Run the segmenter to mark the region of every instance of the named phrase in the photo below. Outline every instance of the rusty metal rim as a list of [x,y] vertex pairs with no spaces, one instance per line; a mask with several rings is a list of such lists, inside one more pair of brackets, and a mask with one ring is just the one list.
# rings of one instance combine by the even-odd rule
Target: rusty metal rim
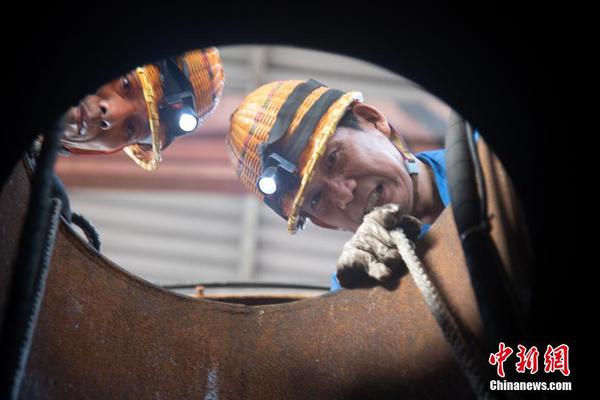
[[327,291],[330,289],[326,286],[303,284],[295,284],[279,282],[260,282],[238,281],[223,281],[225,282],[191,283],[179,284],[159,285],[164,289],[174,290],[175,289],[193,289],[198,286],[202,286],[206,288],[265,288],[272,289],[270,288],[285,289],[299,289],[314,290]]
[[230,312],[237,312],[254,308],[268,308],[274,310],[279,307],[284,312],[291,311],[290,308],[299,308],[312,307],[314,302],[324,297],[344,295],[345,290],[332,292],[330,291],[305,299],[289,303],[262,305],[251,305],[229,304],[211,300],[191,297],[168,290],[160,286],[146,280],[128,271],[94,249],[87,243],[67,224],[61,220],[60,229],[72,245],[86,257],[91,261],[104,268],[119,280],[128,282],[146,291],[161,295],[165,294],[176,298],[180,301],[189,301],[207,305],[207,306],[220,308],[220,310]]

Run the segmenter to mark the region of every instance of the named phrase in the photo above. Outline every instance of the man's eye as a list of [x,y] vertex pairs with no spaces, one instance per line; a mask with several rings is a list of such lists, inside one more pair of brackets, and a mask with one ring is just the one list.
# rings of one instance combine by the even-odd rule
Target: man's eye
[[319,192],[312,196],[312,197],[310,201],[310,207],[314,210],[316,210],[321,200],[321,192]]
[[326,162],[326,167],[329,169],[333,168],[335,165],[337,160],[338,154],[337,156],[338,150],[334,150],[336,151],[332,151],[327,157]]
[[127,77],[123,77],[122,81],[123,87],[123,89],[127,92],[129,92],[131,85],[129,79]]

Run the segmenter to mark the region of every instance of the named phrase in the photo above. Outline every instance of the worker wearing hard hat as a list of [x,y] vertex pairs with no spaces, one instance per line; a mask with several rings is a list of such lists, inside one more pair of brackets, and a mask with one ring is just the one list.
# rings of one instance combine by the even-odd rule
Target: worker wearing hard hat
[[[421,232],[438,217],[450,200],[448,191],[443,150],[422,153],[415,156],[406,147],[402,138],[378,109],[362,102],[361,92],[344,92],[329,88],[315,80],[303,81],[294,80],[273,82],[263,86],[248,95],[231,117],[231,124],[227,142],[228,153],[239,177],[245,186],[286,221],[289,233],[295,233],[303,227],[307,218],[317,225],[327,228],[349,230],[362,237],[355,237],[348,243],[358,251],[370,253],[368,259],[375,262],[361,266],[371,278],[383,281],[392,274],[390,270],[381,270],[381,252],[389,250],[389,239],[378,237],[365,239],[365,233],[359,229],[369,214],[382,226],[392,220],[414,226],[415,218],[404,219],[405,215],[414,216],[424,224]],[[338,279],[354,266],[338,264]],[[344,286],[351,286],[351,282],[340,280]],[[334,278],[332,284],[335,289],[339,283]]]
[[216,47],[185,52],[182,56],[164,59],[158,62],[140,67],[104,85],[93,95],[88,95],[75,107],[71,107],[62,118],[64,129],[61,140],[63,152],[82,154],[100,154],[116,152],[123,149],[138,165],[147,170],[156,170],[161,160],[161,151],[178,137],[194,133],[206,117],[210,115],[218,104],[224,86],[224,73],[220,57]]

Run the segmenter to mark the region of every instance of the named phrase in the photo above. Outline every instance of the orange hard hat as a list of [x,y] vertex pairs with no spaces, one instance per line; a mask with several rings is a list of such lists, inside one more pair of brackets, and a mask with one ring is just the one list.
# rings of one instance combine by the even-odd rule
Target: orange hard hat
[[[313,79],[306,81],[298,80],[278,81],[267,84],[250,93],[232,115],[230,128],[226,141],[228,154],[242,183],[261,200],[288,222],[288,231],[293,234],[303,227],[306,218],[300,214],[306,188],[312,178],[316,166],[325,151],[328,139],[334,134],[338,123],[353,102],[362,101],[362,93],[354,91],[347,92],[331,89]],[[258,183],[271,171],[281,172],[286,181],[273,193],[266,192]]]
[[[189,51],[175,58],[174,60],[178,68],[185,72],[193,90],[195,109],[198,119],[198,125],[213,112],[219,102],[223,89],[225,78],[222,64],[218,50],[214,47]],[[172,138],[168,134],[165,141],[161,140],[160,131],[161,120],[159,114],[159,105],[164,95],[163,80],[161,76],[161,70],[158,64],[151,64],[136,68],[136,74],[142,87],[148,113],[148,117],[151,133],[151,144],[132,144],[123,149],[141,167],[148,170],[156,170],[161,160],[161,150],[171,143]]]

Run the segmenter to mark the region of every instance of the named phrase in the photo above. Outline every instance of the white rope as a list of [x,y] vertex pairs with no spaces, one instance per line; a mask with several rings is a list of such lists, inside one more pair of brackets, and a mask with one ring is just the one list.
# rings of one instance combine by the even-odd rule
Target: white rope
[[445,338],[452,348],[455,356],[465,375],[471,387],[479,399],[489,399],[493,398],[480,374],[475,362],[475,358],[456,320],[427,273],[415,252],[413,243],[409,240],[401,228],[389,231],[402,258],[411,274],[416,285],[439,326]]

